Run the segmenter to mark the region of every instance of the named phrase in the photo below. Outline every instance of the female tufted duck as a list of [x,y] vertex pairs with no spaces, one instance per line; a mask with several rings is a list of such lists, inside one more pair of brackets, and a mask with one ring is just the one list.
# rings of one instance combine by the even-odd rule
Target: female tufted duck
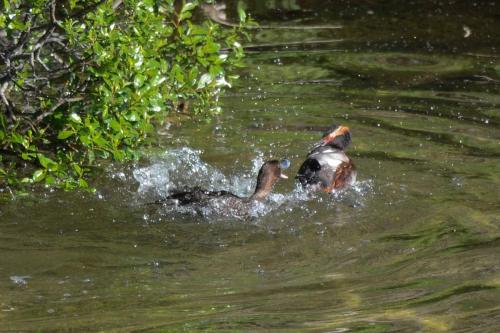
[[288,168],[290,164],[289,160],[285,159],[280,161],[276,160],[271,160],[264,163],[260,169],[258,174],[256,187],[254,193],[248,198],[243,198],[227,191],[211,191],[202,189],[198,187],[185,191],[173,193],[164,199],[158,201],[155,203],[175,203],[179,205],[189,205],[206,206],[216,204],[221,210],[234,209],[239,210],[251,208],[248,204],[255,200],[259,201],[263,201],[267,198],[276,182],[281,178],[287,179],[288,177],[281,170]]

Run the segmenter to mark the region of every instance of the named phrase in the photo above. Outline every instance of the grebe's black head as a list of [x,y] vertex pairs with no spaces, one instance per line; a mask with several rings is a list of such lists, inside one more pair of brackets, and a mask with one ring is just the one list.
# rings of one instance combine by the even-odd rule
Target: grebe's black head
[[322,139],[314,147],[327,146],[331,146],[342,150],[346,149],[351,142],[351,136],[349,128],[345,126],[340,125],[340,126],[334,125],[327,129],[327,130],[323,135]]
[[286,179],[289,177],[282,173],[282,170],[287,169],[290,165],[290,161],[286,159],[280,160],[273,160],[267,161],[263,164],[259,171],[256,188],[252,198],[257,199],[264,199],[271,191],[274,185],[280,178]]

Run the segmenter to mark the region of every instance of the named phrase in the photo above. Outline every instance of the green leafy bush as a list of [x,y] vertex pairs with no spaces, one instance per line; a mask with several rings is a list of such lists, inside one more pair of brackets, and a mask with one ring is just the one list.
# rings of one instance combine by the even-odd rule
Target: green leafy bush
[[41,182],[67,189],[88,186],[84,177],[100,159],[128,160],[138,155],[137,146],[143,142],[156,121],[161,121],[168,112],[188,103],[193,114],[209,114],[219,111],[218,94],[233,79],[229,74],[240,62],[244,52],[239,42],[245,35],[244,27],[251,22],[240,12],[241,23],[238,27],[224,28],[208,20],[196,24],[192,19],[193,11],[198,5],[197,1],[177,3],[172,0],[103,0],[99,1],[5,0],[0,8],[0,81],[0,187]]

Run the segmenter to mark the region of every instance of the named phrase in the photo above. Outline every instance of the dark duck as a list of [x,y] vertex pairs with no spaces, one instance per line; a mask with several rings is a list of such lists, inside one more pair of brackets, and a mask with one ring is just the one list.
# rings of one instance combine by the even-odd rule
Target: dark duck
[[255,190],[250,197],[244,198],[227,191],[213,191],[202,189],[198,187],[186,191],[176,192],[163,199],[155,203],[174,203],[181,206],[185,206],[190,205],[196,208],[210,207],[216,210],[223,215],[236,215],[234,216],[248,215],[254,201],[264,201],[270,194],[276,182],[280,179],[284,179],[289,178],[281,171],[288,168],[291,163],[287,159],[282,160],[274,160],[266,161],[260,169],[257,178],[257,182]]
[[304,188],[313,191],[322,191],[330,193],[353,184],[356,178],[356,172],[355,167],[351,159],[345,154],[345,150],[351,142],[351,136],[349,127],[333,125],[324,134],[321,140],[314,146],[301,166],[296,177],[300,182]]

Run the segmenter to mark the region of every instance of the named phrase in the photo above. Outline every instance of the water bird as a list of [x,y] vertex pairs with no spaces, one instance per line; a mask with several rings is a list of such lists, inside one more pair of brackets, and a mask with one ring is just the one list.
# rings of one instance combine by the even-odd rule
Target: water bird
[[296,177],[303,187],[311,191],[321,191],[331,193],[336,190],[341,189],[353,184],[355,182],[357,173],[354,165],[351,159],[346,155],[345,150],[351,142],[351,136],[349,127],[333,125],[326,130],[320,141],[316,143],[299,169]]
[[204,208],[208,207],[226,215],[234,215],[239,216],[248,214],[254,201],[264,201],[270,194],[276,182],[280,179],[286,179],[289,177],[281,172],[290,166],[290,161],[286,159],[280,160],[270,160],[265,162],[261,167],[259,171],[255,190],[250,197],[244,198],[230,192],[222,190],[218,191],[211,191],[196,187],[185,191],[175,192],[163,199],[156,201],[155,203],[175,204],[182,206],[192,205],[195,208]]

